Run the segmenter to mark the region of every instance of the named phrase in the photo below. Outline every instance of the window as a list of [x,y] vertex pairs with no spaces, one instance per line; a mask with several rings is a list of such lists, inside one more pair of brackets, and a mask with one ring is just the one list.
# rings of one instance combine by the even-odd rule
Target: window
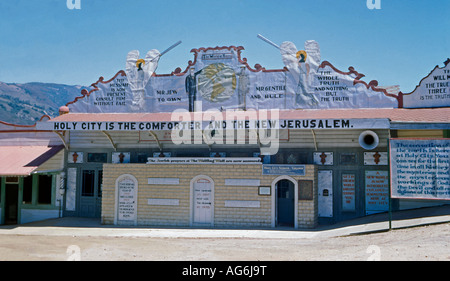
[[87,161],[89,162],[98,163],[107,163],[107,153],[88,153],[88,157]]
[[32,204],[32,192],[33,176],[27,176],[29,177],[25,177],[23,181],[23,200],[22,198],[23,204]]
[[356,153],[341,153],[340,156],[340,164],[343,165],[356,165],[357,163],[356,157]]
[[19,183],[19,177],[14,177],[15,176],[11,177],[6,177],[6,183]]
[[38,178],[38,204],[51,204],[52,192],[52,178],[54,178],[50,175],[39,175]]
[[139,153],[137,156],[137,163],[146,163],[148,159],[148,154],[146,153]]

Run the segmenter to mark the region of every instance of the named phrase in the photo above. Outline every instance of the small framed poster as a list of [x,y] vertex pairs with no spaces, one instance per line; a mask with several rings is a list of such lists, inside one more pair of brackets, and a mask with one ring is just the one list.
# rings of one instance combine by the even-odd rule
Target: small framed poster
[[68,163],[83,163],[83,152],[69,152],[68,159]]
[[319,165],[333,165],[333,152],[314,152],[313,155],[314,164]]
[[271,187],[269,186],[259,186],[258,193],[258,195],[266,196],[270,196],[271,194]]
[[120,152],[118,153],[113,153],[112,156],[112,163],[118,164],[121,163],[130,163],[130,153],[128,152]]
[[299,180],[298,183],[298,200],[313,200],[313,181],[311,180]]

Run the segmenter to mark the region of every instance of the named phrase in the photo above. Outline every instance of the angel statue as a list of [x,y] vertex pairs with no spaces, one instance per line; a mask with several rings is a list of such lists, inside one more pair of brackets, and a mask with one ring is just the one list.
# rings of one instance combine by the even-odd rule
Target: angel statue
[[300,104],[305,104],[311,107],[318,107],[319,101],[311,89],[312,79],[312,74],[316,73],[321,61],[319,44],[313,40],[309,40],[305,42],[304,50],[298,51],[294,43],[286,41],[280,45],[280,50],[283,62],[294,78],[297,85],[296,94],[296,102]]
[[158,50],[154,49],[149,51],[146,55],[145,59],[140,59],[139,56],[140,54],[138,50],[134,50],[129,52],[127,56],[126,66],[126,70],[125,70],[132,93],[132,109],[140,111],[140,110],[144,109],[145,105],[144,94],[145,96],[145,88],[151,76],[152,76],[158,65],[158,62],[161,55]]

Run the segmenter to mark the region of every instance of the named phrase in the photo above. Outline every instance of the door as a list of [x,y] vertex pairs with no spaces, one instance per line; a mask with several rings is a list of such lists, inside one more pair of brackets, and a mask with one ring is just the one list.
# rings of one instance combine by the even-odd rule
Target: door
[[294,226],[295,199],[294,192],[294,184],[289,180],[284,179],[279,181],[276,185],[277,193],[277,224],[280,226]]
[[212,192],[212,181],[208,179],[204,178],[200,178],[195,180],[193,188],[194,190],[194,209],[193,220],[194,224],[212,224],[213,205],[212,204],[213,199]]
[[333,170],[320,170],[318,173],[318,213],[319,217],[333,217]]
[[88,169],[82,170],[81,177],[82,177],[81,182],[80,210],[79,214],[81,217],[85,217],[100,218],[101,214],[101,205],[102,189],[103,171],[99,168]]
[[5,184],[5,224],[17,224],[18,222],[18,190],[19,192],[18,184]]

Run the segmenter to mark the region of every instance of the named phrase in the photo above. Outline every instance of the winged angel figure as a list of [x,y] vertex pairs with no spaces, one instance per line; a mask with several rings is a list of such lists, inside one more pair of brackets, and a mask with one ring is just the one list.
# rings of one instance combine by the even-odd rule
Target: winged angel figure
[[316,106],[320,103],[317,98],[311,90],[312,78],[312,74],[316,73],[320,63],[321,57],[319,44],[313,40],[309,40],[305,42],[304,50],[298,51],[294,43],[288,41],[284,42],[280,45],[280,50],[283,62],[294,78],[297,85],[296,94],[296,99],[297,103],[310,105],[311,106]]
[[145,106],[144,93],[145,95],[145,88],[151,76],[152,76],[158,65],[159,59],[161,55],[159,51],[155,49],[149,51],[146,55],[145,59],[140,59],[139,56],[140,54],[138,50],[134,50],[129,52],[127,56],[126,66],[126,70],[125,70],[132,93],[132,108],[138,110],[142,110]]

